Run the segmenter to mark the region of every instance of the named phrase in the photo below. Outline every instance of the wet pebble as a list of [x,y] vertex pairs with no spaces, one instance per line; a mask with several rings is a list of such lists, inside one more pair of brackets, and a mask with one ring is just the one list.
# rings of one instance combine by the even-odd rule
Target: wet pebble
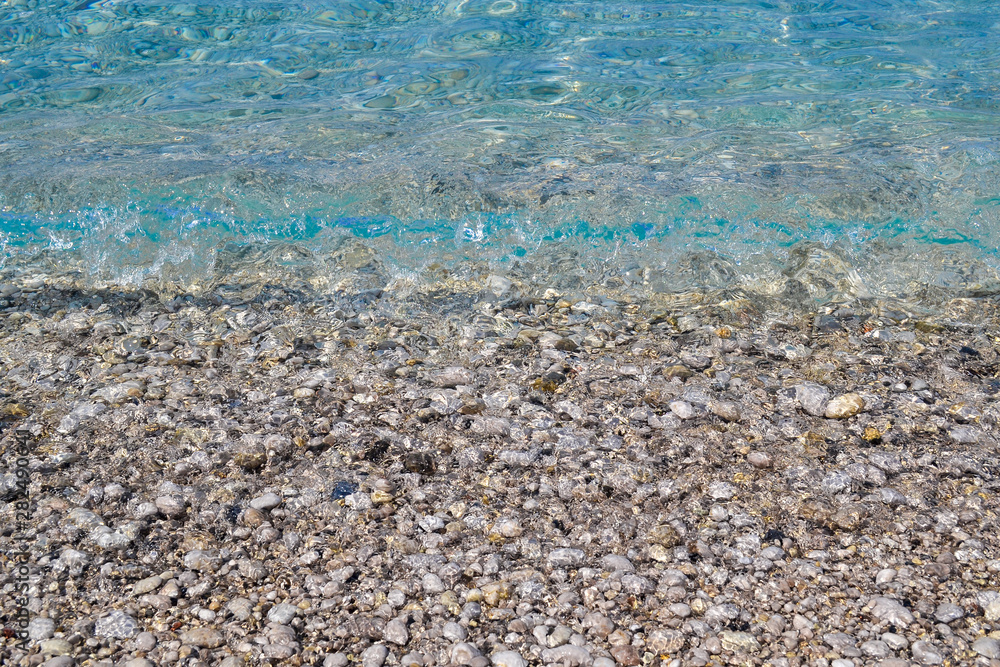
[[550,552],[547,558],[548,565],[553,568],[574,567],[583,563],[585,559],[585,554],[581,549],[565,548],[560,548]]
[[964,617],[965,613],[963,609],[957,605],[947,602],[939,604],[934,614],[935,619],[942,623],[950,623]]
[[765,452],[756,451],[748,453],[747,460],[754,468],[761,469],[766,469],[771,467],[773,463],[771,455]]
[[27,630],[29,639],[36,642],[51,638],[54,634],[55,626],[55,621],[49,618],[41,617],[34,617],[28,624]]
[[695,409],[689,402],[679,400],[670,402],[668,406],[672,413],[682,420],[688,420],[693,418],[698,415]]
[[389,654],[389,649],[383,644],[374,644],[366,649],[361,655],[361,661],[362,667],[382,667],[386,660]]
[[870,601],[871,613],[877,619],[903,627],[907,627],[914,619],[913,615],[898,601],[894,599],[886,597],[875,597]]
[[869,640],[861,644],[860,648],[863,655],[875,658],[884,658],[891,655],[891,651],[889,647],[884,641],[878,640]]
[[991,659],[996,660],[1000,659],[1000,641],[991,637],[982,637],[973,642],[972,646],[972,650],[979,655]]
[[94,634],[99,637],[108,637],[118,639],[128,639],[139,633],[140,629],[135,619],[131,616],[119,610],[114,610],[107,615],[97,620],[94,629]]
[[274,623],[285,625],[290,622],[299,612],[299,608],[292,604],[280,603],[271,608],[267,615],[268,620]]
[[409,641],[409,632],[405,623],[399,619],[393,619],[386,624],[383,633],[383,638],[388,642],[401,646],[405,646]]
[[469,643],[463,642],[459,642],[454,644],[451,650],[451,659],[453,664],[460,665],[469,665],[472,660],[482,655],[477,647]]
[[453,642],[462,642],[466,640],[468,636],[468,631],[460,624],[452,621],[445,624],[442,628],[442,636]]
[[863,410],[865,406],[864,400],[857,394],[851,393],[835,397],[827,405],[825,411],[825,417],[832,419],[843,419],[851,417],[857,414]]
[[358,488],[356,484],[345,481],[337,481],[334,485],[331,495],[332,500],[341,500],[357,492]]
[[154,502],[158,511],[169,518],[178,518],[184,515],[186,511],[186,506],[183,498],[176,495],[158,496]]
[[820,417],[825,415],[831,394],[827,388],[815,383],[804,383],[796,386],[795,391],[797,400],[804,411],[811,415]]
[[224,637],[219,631],[212,628],[195,628],[181,633],[180,638],[183,643],[204,648],[217,648],[225,643]]
[[520,654],[514,651],[502,651],[495,654],[491,657],[492,664],[496,667],[528,667],[528,662]]
[[914,642],[911,646],[911,651],[914,661],[921,665],[935,665],[944,663],[944,658],[940,650],[928,641],[921,640]]
[[554,648],[550,648],[542,651],[541,656],[543,664],[558,664],[564,667],[587,667],[591,661],[591,657],[590,652],[585,648],[580,646],[566,645]]
[[274,508],[281,504],[282,500],[280,496],[270,492],[257,497],[250,501],[250,506],[255,509],[260,510],[269,510]]

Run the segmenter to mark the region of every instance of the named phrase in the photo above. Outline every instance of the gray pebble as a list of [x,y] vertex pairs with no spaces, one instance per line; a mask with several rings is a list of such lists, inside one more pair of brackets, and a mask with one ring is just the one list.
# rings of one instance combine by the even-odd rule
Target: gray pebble
[[144,631],[138,634],[133,641],[133,644],[137,650],[148,652],[155,648],[157,641],[156,637],[152,633]]
[[981,637],[972,643],[972,650],[978,654],[987,658],[994,659],[1000,659],[1000,641],[991,637]]
[[422,653],[412,652],[403,656],[400,660],[400,667],[424,667],[425,661],[425,657]]
[[657,654],[673,654],[681,651],[684,647],[686,640],[684,634],[677,630],[657,628],[651,631],[648,635],[646,642],[648,648]]
[[292,604],[282,603],[271,608],[267,615],[269,621],[283,625],[288,624],[296,615],[300,609]]
[[738,403],[730,401],[714,401],[710,403],[710,409],[715,415],[728,422],[736,422],[740,420],[741,416],[740,408]]
[[678,417],[683,420],[687,420],[695,417],[697,413],[692,405],[684,401],[673,401],[669,403],[669,409]]
[[804,411],[813,416],[820,417],[824,416],[826,411],[827,405],[831,397],[830,391],[821,385],[814,383],[804,383],[796,386],[796,399],[799,403]]
[[634,571],[634,567],[630,560],[626,557],[614,554],[608,554],[601,558],[601,564],[606,571],[613,572],[619,571],[630,572]]
[[28,624],[27,628],[29,639],[33,641],[39,641],[50,638],[54,636],[55,623],[51,618],[35,617]]
[[548,636],[545,643],[551,648],[554,648],[566,644],[569,640],[573,633],[571,629],[564,625],[557,625]]
[[434,374],[433,380],[436,385],[443,388],[453,388],[464,385],[470,385],[474,383],[474,376],[472,372],[462,367],[448,367]]
[[71,657],[67,655],[59,655],[51,658],[41,663],[41,667],[73,667],[77,662]]
[[902,472],[903,468],[901,459],[899,454],[880,450],[870,452],[868,456],[869,463],[889,475],[894,475]]
[[83,568],[90,562],[91,558],[87,553],[73,549],[64,549],[60,555],[59,561],[69,569],[71,574],[75,576],[82,572]]
[[897,574],[897,570],[890,568],[884,568],[877,573],[875,579],[875,584],[879,586],[883,586],[893,581]]
[[639,596],[649,594],[655,591],[656,587],[648,578],[633,574],[627,574],[621,577],[622,590],[630,594]]
[[563,548],[553,550],[549,554],[547,560],[548,565],[553,568],[574,567],[583,563],[585,559],[585,554],[581,549]]
[[154,503],[144,502],[137,505],[134,514],[135,518],[140,520],[153,518],[159,514],[159,511]]
[[559,664],[565,667],[586,667],[591,662],[591,656],[588,650],[583,647],[570,645],[565,645],[555,648],[550,648],[542,651],[541,655],[542,661],[546,664]]
[[712,482],[708,488],[708,492],[709,496],[716,500],[730,500],[736,496],[737,490],[735,486],[727,482]]
[[588,612],[584,618],[582,624],[584,628],[589,630],[599,638],[604,639],[615,630],[615,624],[612,620],[600,613],[596,612]]
[[878,619],[899,626],[905,627],[912,623],[914,619],[913,615],[900,603],[895,599],[884,597],[875,597],[869,603],[872,615]]
[[895,489],[890,487],[881,487],[877,492],[882,502],[891,507],[897,507],[906,505],[907,501],[905,496],[902,493]]
[[785,618],[780,615],[775,614],[770,616],[765,625],[768,631],[769,632],[774,635],[778,635],[785,631],[787,624]]
[[213,628],[205,627],[200,627],[181,632],[180,639],[183,643],[204,648],[216,648],[223,645],[225,641],[224,637],[221,632]]
[[689,605],[684,603],[673,603],[668,606],[668,610],[675,616],[682,618],[686,618],[691,615],[692,611]]
[[831,648],[842,654],[847,647],[853,648],[856,645],[856,641],[851,635],[841,632],[823,634],[824,642],[828,644]]
[[155,663],[145,658],[134,658],[124,663],[124,667],[155,667]]
[[833,470],[824,477],[821,482],[821,487],[824,492],[833,495],[835,495],[851,488],[852,482],[851,476],[841,470]]
[[40,654],[52,656],[57,655],[69,655],[73,653],[74,649],[73,645],[61,638],[52,638],[41,641],[38,645]]
[[268,492],[250,501],[250,506],[258,510],[269,510],[281,504],[282,500],[280,496],[272,492]]
[[348,657],[345,653],[339,652],[337,653],[329,654],[324,658],[323,667],[346,667],[350,661]]
[[394,608],[402,607],[406,602],[406,595],[398,589],[394,588],[387,594],[387,603]]
[[387,623],[383,631],[383,638],[388,642],[401,646],[405,646],[409,641],[409,633],[406,625],[401,619],[394,619]]
[[160,588],[165,581],[159,576],[151,576],[136,582],[133,586],[133,594],[138,596],[154,591]]
[[442,518],[432,515],[427,515],[420,518],[418,522],[420,528],[429,533],[439,532],[444,530],[445,526],[445,522]]
[[389,649],[383,644],[374,644],[368,648],[362,653],[361,658],[362,667],[381,667],[384,663],[389,654]]
[[437,574],[430,573],[423,575],[421,582],[422,587],[425,593],[432,595],[440,594],[446,590],[445,586],[441,578]]
[[468,636],[468,632],[465,627],[455,622],[447,622],[442,628],[442,636],[447,639],[453,642],[461,642],[466,640]]
[[491,660],[494,667],[527,667],[528,663],[520,654],[514,651],[503,651],[492,655]]
[[785,556],[785,551],[781,548],[777,546],[771,546],[763,549],[760,554],[761,557],[772,561],[782,560]]
[[238,597],[227,603],[226,608],[234,617],[241,621],[246,620],[251,615],[254,605],[250,600],[242,597]]
[[913,643],[911,647],[911,652],[914,660],[921,665],[934,665],[943,663],[944,659],[940,650],[929,642],[920,640]]
[[155,506],[161,513],[169,518],[177,518],[183,516],[186,510],[184,499],[179,496],[171,495],[157,497],[155,500]]
[[216,552],[208,550],[193,550],[184,555],[184,566],[189,569],[196,571],[213,571],[215,568]]
[[939,605],[935,612],[935,619],[942,623],[950,623],[956,620],[963,618],[965,614],[964,610],[960,607],[952,603],[944,602]]
[[884,641],[878,640],[870,640],[861,644],[860,648],[863,654],[870,657],[879,658],[883,658],[887,657],[892,653],[889,647]]
[[109,637],[119,639],[128,639],[139,633],[140,629],[135,620],[127,614],[119,610],[114,610],[107,615],[96,622],[94,629],[95,636],[100,637]]
[[968,426],[957,426],[948,431],[950,439],[957,444],[975,444],[979,442],[980,438],[980,431],[974,427]]
[[451,654],[452,663],[456,665],[469,665],[473,659],[482,656],[478,648],[471,644],[463,642],[459,642],[452,647]]

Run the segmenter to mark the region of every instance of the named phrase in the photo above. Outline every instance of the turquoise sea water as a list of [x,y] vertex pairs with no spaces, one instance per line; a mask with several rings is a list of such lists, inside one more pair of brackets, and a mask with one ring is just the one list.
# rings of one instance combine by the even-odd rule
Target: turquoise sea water
[[300,270],[318,284],[371,268],[370,284],[432,280],[444,270],[476,276],[496,274],[567,289],[591,284],[660,292],[737,287],[817,303],[881,296],[926,308],[953,296],[985,296],[997,292],[1000,228],[1000,5],[979,0],[811,2],[721,1],[696,3],[455,0],[444,2],[161,2],[7,0],[0,9],[0,255],[8,272],[30,260],[52,271],[73,270],[82,281],[213,283],[268,265]]

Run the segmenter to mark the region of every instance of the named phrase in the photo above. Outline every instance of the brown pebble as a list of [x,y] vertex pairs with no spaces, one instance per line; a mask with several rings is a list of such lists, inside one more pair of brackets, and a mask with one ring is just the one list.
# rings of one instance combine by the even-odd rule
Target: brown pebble
[[937,562],[935,563],[929,563],[925,565],[924,569],[928,577],[936,579],[939,581],[944,581],[951,577],[951,568],[948,564]]
[[770,455],[764,452],[755,451],[748,453],[747,460],[754,468],[763,469],[770,468],[772,465],[772,459]]
[[246,509],[242,516],[242,521],[247,527],[255,528],[261,525],[266,519],[265,514],[261,511],[251,507],[251,508]]
[[404,466],[408,471],[421,474],[433,474],[435,470],[435,465],[433,457],[427,452],[412,452],[407,454],[404,460]]
[[610,649],[611,655],[620,666],[625,667],[633,667],[640,664],[640,657],[636,648],[631,645],[624,645],[622,646],[616,646]]
[[678,365],[667,366],[662,371],[662,375],[668,378],[673,378],[675,377],[685,379],[692,377],[694,373],[691,369],[683,365]]

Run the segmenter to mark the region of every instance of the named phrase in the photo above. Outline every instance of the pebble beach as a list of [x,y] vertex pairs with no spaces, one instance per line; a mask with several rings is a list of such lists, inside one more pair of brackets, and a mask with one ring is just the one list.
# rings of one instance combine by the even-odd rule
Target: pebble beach
[[321,665],[328,667],[752,665],[838,667],[929,665],[1000,666],[1000,468],[995,426],[1000,418],[996,310],[990,299],[953,299],[939,316],[926,319],[874,302],[793,311],[763,306],[738,295],[640,300],[605,291],[530,290],[502,276],[419,288],[399,297],[379,290],[326,290],[266,283],[244,298],[221,289],[185,294],[109,287],[81,289],[68,279],[6,270],[0,290],[0,359],[2,559],[3,663],[18,666]]

